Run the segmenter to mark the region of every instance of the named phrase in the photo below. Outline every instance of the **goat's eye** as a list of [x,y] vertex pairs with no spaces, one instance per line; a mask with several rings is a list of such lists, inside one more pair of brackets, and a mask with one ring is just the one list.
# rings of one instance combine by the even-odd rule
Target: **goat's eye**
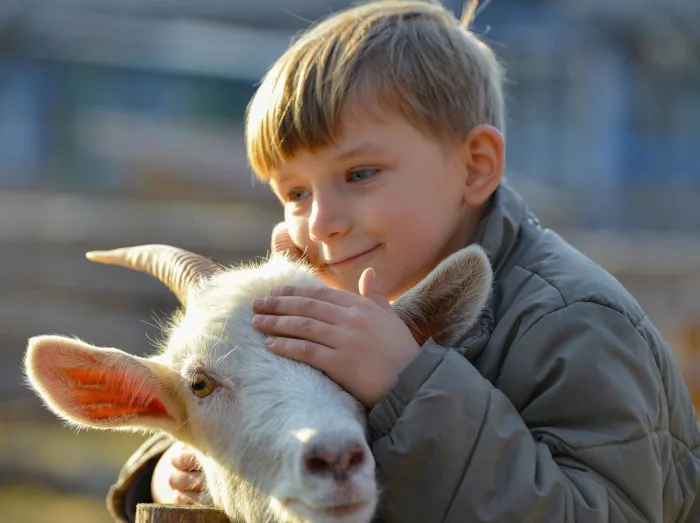
[[192,392],[196,395],[200,397],[205,397],[209,395],[213,392],[214,388],[214,383],[211,378],[205,374],[201,373],[197,373],[194,377],[190,387]]

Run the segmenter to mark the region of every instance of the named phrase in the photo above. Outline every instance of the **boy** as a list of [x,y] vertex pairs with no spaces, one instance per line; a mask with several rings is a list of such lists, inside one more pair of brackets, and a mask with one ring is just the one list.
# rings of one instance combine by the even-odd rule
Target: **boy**
[[[368,407],[369,437],[384,490],[379,520],[404,522],[700,522],[700,434],[690,399],[663,340],[639,307],[616,280],[553,233],[543,229],[516,193],[504,183],[504,115],[501,70],[492,52],[468,30],[477,2],[469,2],[461,24],[439,5],[416,1],[371,3],[333,15],[298,39],[267,74],[249,107],[246,130],[249,159],[257,176],[268,182],[284,206],[286,223],[275,230],[274,244],[294,250],[316,265],[331,290],[289,288],[255,301],[255,325],[269,336],[270,351],[309,363],[327,373]],[[461,343],[454,347],[441,347],[439,337],[409,332],[387,305],[422,279],[442,258],[471,243],[479,243],[490,257],[495,275],[494,291],[477,325],[464,333],[454,326]],[[202,489],[201,476],[186,450],[155,437],[130,460],[110,496],[111,511],[121,519],[152,492],[159,502],[186,502]]]

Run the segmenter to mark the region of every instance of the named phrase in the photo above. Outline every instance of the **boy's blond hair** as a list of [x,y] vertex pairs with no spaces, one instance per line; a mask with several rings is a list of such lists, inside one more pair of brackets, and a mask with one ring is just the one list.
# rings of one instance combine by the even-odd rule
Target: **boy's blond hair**
[[354,7],[330,16],[298,38],[269,70],[248,106],[246,118],[246,138],[248,158],[254,172],[261,180],[268,180],[272,171],[300,150],[313,150],[330,145],[341,133],[341,111],[350,104],[365,104],[363,108],[393,111],[406,118],[415,128],[429,136],[459,140],[478,124],[489,124],[504,130],[503,73],[495,54],[469,30],[479,0],[468,0],[461,21],[438,3],[415,0],[380,0]]

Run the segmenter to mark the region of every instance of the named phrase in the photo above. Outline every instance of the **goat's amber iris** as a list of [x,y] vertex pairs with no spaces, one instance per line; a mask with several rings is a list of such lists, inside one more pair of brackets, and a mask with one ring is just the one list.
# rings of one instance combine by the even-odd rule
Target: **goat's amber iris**
[[199,397],[205,397],[209,395],[213,392],[214,388],[214,383],[210,377],[203,373],[196,373],[191,383],[190,387],[193,393]]

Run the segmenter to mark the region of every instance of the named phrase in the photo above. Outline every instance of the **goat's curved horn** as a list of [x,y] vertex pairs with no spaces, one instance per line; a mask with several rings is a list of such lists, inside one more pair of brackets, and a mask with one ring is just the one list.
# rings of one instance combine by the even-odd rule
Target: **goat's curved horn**
[[167,245],[143,245],[139,246],[128,247],[107,251],[92,251],[85,254],[88,259],[95,262],[120,266],[150,274],[166,285],[177,297],[182,304],[186,306],[189,289],[201,279],[208,277],[220,271],[220,267],[215,263],[201,255],[182,249]]

